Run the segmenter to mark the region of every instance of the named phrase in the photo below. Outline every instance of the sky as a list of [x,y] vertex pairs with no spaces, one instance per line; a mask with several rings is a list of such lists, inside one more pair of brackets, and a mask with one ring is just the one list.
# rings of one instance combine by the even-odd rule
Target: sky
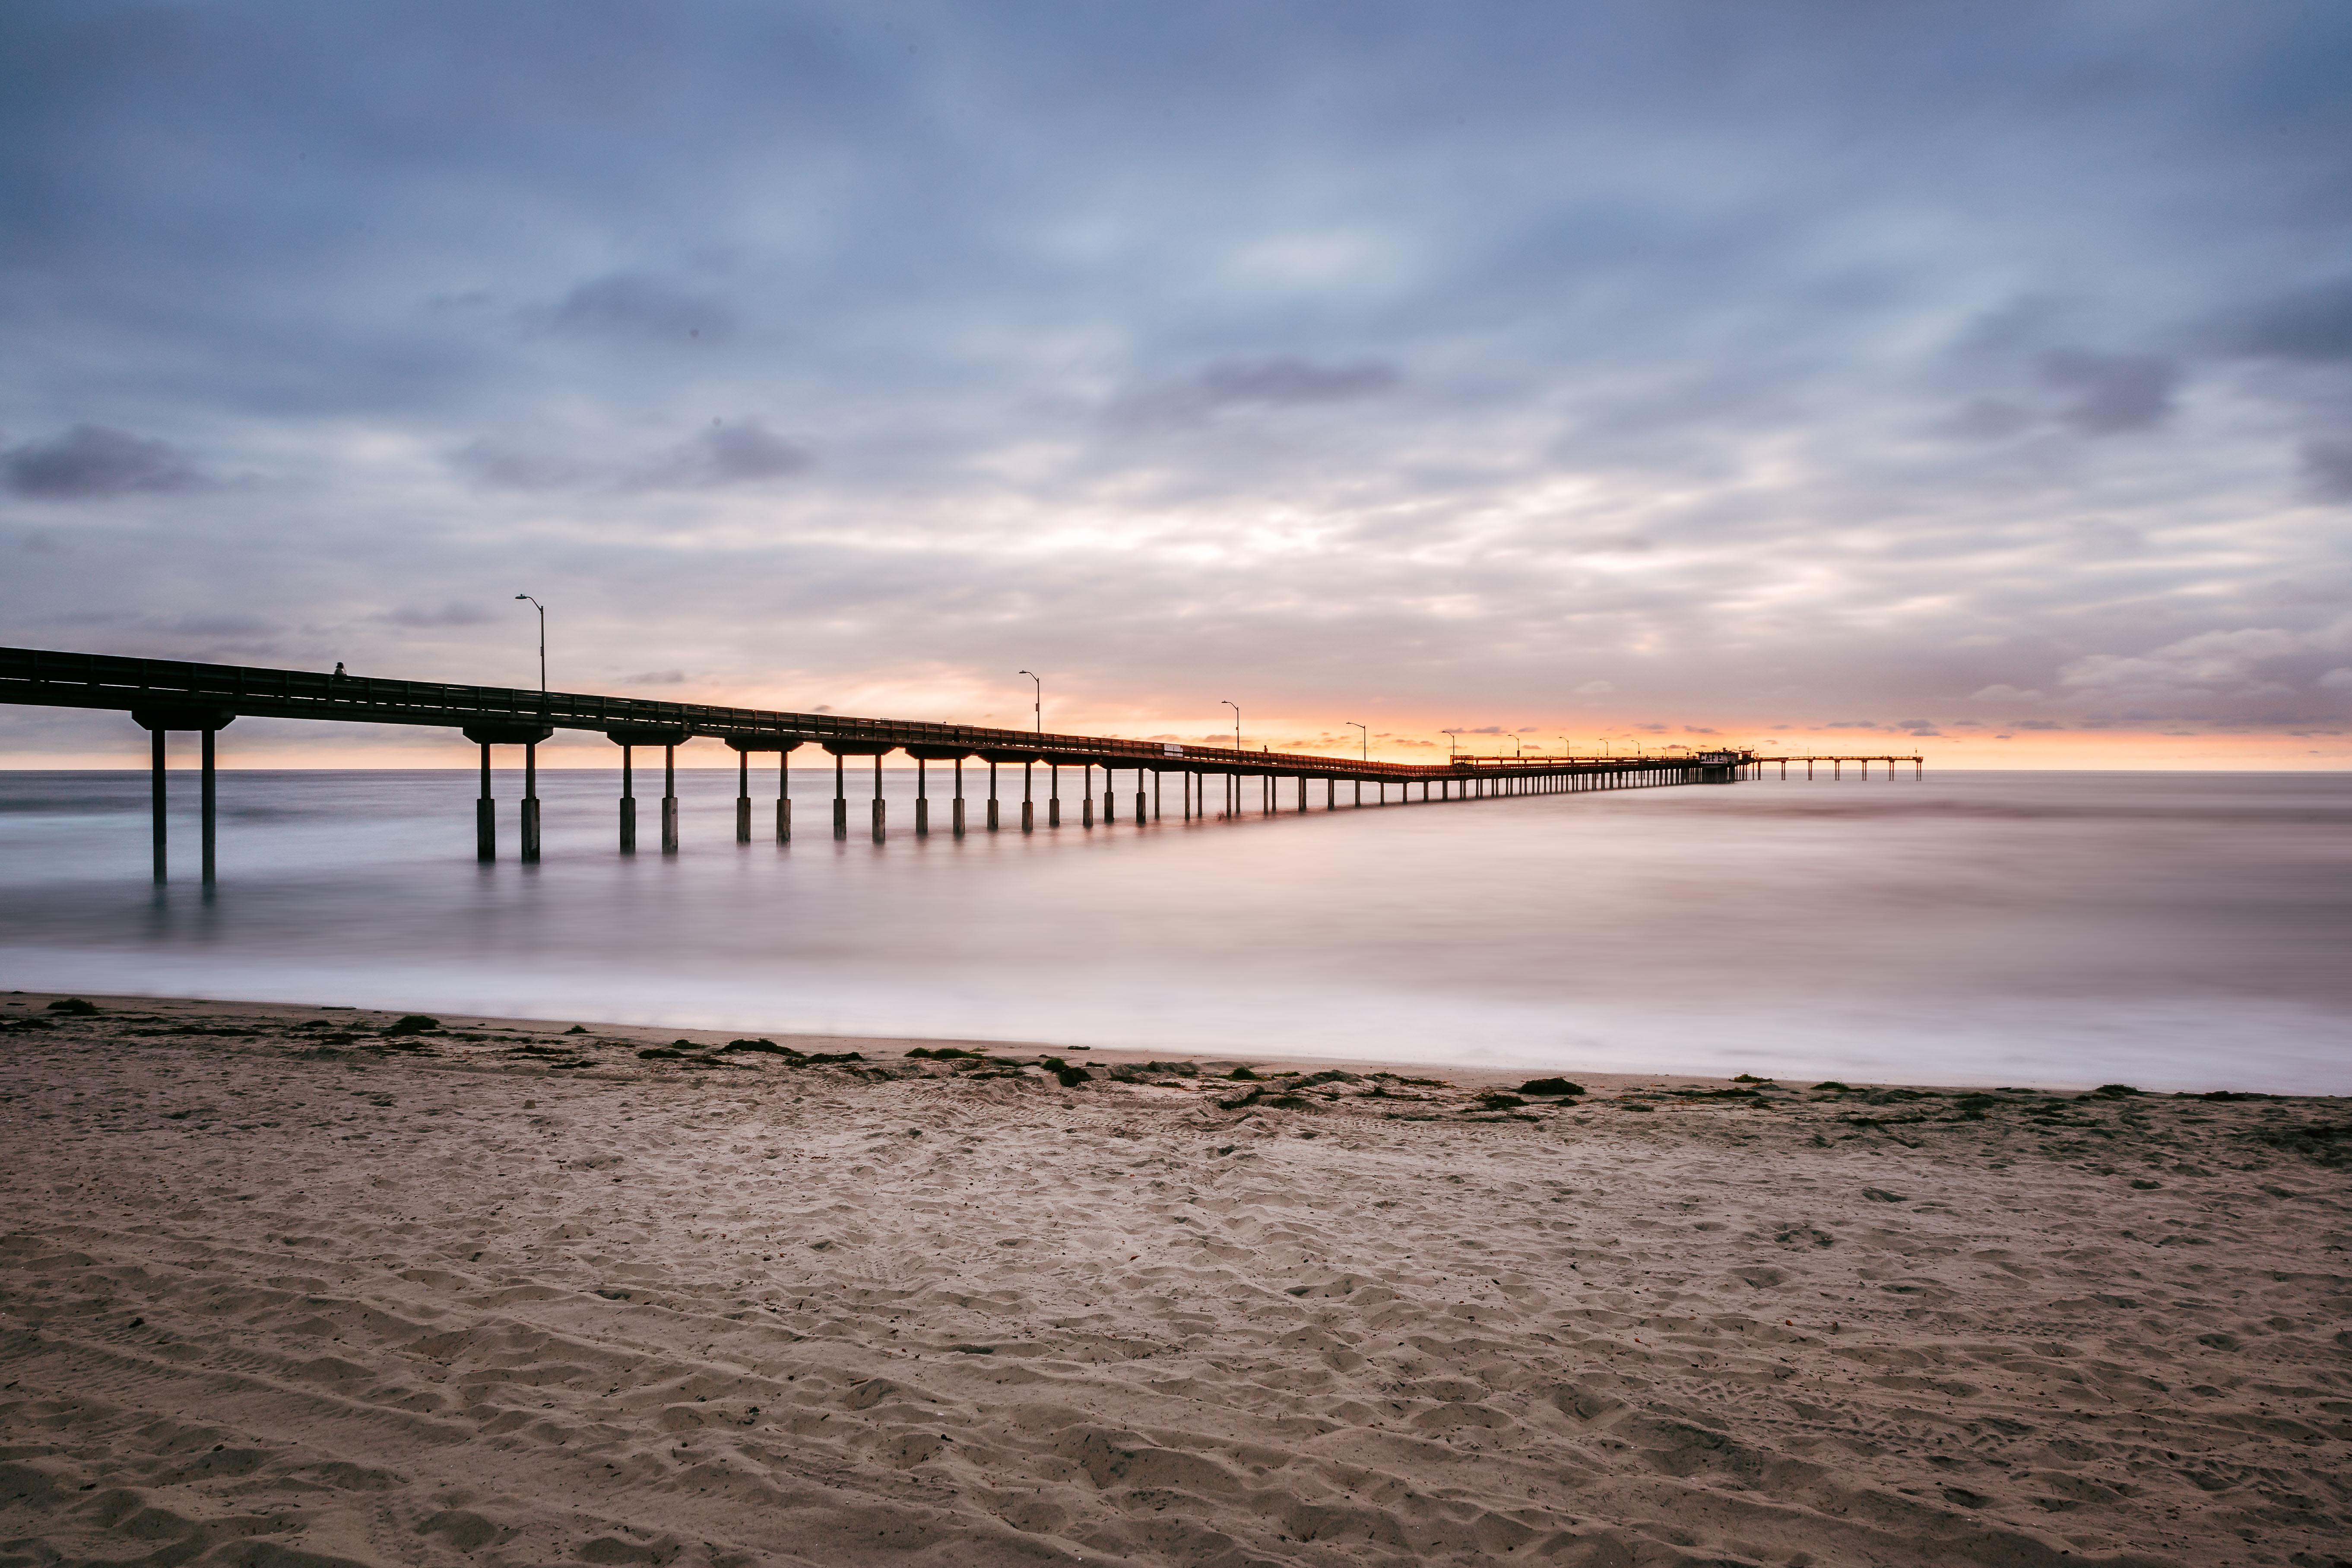
[[[1212,741],[1242,711],[1244,743],[1390,755],[1492,751],[1745,742],[1770,751],[1921,752],[1948,766],[2352,767],[2352,12],[2336,0],[1890,5],[1845,0],[1059,3],[265,4],[15,0],[0,34],[0,644],[507,685],[535,684],[538,597],[555,689],[1009,726],[1029,724],[1036,670],[1050,730]],[[245,721],[223,739],[233,764],[429,765],[466,760],[455,734]],[[0,709],[0,766],[140,765],[144,738],[121,716]],[[609,745],[578,739],[548,760],[609,766]]]

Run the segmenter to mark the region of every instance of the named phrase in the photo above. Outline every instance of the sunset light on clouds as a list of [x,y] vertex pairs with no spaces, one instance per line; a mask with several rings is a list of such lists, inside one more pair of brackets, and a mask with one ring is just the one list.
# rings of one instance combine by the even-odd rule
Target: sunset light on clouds
[[[940,5],[312,8],[35,3],[0,17],[0,599],[12,645],[523,686],[537,679],[526,590],[544,600],[557,689],[1022,726],[1039,670],[1049,729],[1213,742],[1242,706],[1246,744],[1309,749],[1424,758],[1454,730],[1500,751],[1747,742],[1766,751],[1926,752],[1938,765],[2226,768],[2352,766],[2352,17],[2333,5],[1740,5],[1663,3],[1570,6]],[[244,721],[226,760],[247,765],[463,765],[456,735]],[[0,765],[140,765],[143,744],[119,715],[0,712]],[[550,766],[611,764],[593,736],[551,743]]]

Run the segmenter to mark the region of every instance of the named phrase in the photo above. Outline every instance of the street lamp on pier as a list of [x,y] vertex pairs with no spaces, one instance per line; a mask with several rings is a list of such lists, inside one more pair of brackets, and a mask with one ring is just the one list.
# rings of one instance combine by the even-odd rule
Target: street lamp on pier
[[540,689],[543,699],[547,693],[545,628],[545,605],[530,595],[520,593],[514,597],[519,601],[527,601],[532,604],[538,612],[539,619],[539,647]]
[[1229,700],[1221,700],[1221,704],[1233,708],[1235,713],[1234,725],[1235,751],[1242,750],[1242,711],[1239,707]]
[[1368,739],[1368,728],[1362,723],[1356,721],[1342,721],[1360,730],[1360,739],[1361,742],[1361,752],[1362,759],[1368,762],[1369,758]]
[[1024,669],[1015,673],[1030,677],[1034,686],[1033,712],[1034,716],[1034,728],[1037,732],[1042,733],[1042,679],[1032,672]]

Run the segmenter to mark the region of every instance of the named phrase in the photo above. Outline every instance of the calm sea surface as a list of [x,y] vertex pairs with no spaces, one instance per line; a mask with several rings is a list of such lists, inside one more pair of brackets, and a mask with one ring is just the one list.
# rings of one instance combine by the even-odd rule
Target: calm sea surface
[[[232,773],[221,775],[220,888],[208,900],[195,882],[194,776],[174,773],[173,885],[149,884],[144,774],[0,772],[0,987],[194,995],[744,1029],[953,1037],[1577,1069],[1999,1084],[2133,1082],[2147,1088],[2352,1091],[2352,774],[1981,773],[1679,788],[1325,813],[1211,823],[1160,823],[912,838],[913,774],[887,774],[893,833],[877,847],[856,800],[849,842],[828,836],[829,778],[796,770],[797,842],[733,842],[733,771],[682,772],[684,853],[615,854],[612,773],[545,773],[546,859],[531,868],[513,859],[517,774],[500,775],[502,860],[473,860],[473,773]],[[643,841],[657,844],[655,802],[643,800]]]

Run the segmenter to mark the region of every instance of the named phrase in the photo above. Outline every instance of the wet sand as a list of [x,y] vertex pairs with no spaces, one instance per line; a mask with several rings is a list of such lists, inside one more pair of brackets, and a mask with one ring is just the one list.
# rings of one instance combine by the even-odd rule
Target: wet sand
[[0,1568],[48,1563],[1245,1563],[2329,1564],[2352,1554],[2351,1109],[2345,1100],[1900,1089],[1580,1076],[1580,1096],[1508,1094],[1525,1077],[1268,1059],[1159,1062],[1133,1053],[1035,1050],[916,1042],[730,1036],[446,1016],[431,1031],[384,1034],[393,1013],[99,996],[89,1016],[1,995]]

